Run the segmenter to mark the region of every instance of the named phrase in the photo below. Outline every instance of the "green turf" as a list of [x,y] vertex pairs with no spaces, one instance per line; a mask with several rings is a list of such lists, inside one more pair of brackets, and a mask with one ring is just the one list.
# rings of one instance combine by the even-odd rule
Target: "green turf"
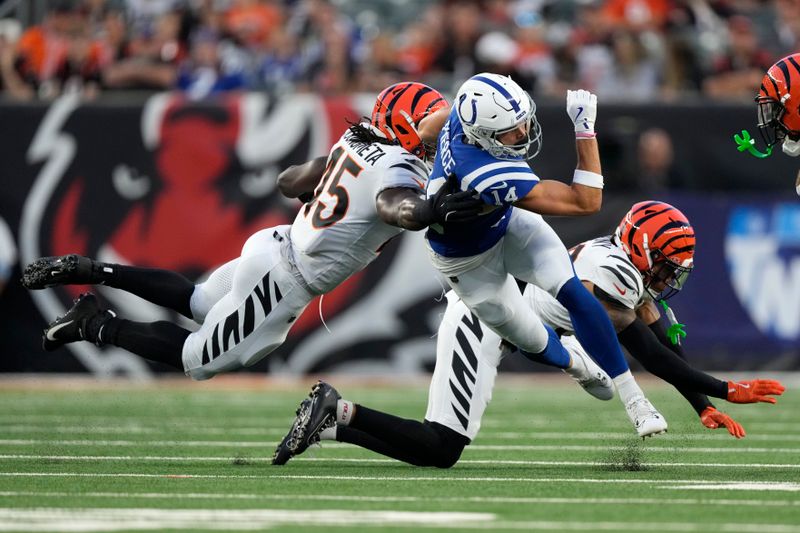
[[[705,430],[689,407],[673,390],[647,383],[648,394],[670,423],[670,432],[643,443],[635,437],[619,401],[602,402],[591,399],[565,379],[556,382],[534,377],[528,382],[500,382],[479,435],[454,469],[441,470],[410,467],[347,445],[327,442],[280,468],[268,464],[275,446],[288,428],[305,390],[224,387],[108,386],[60,390],[2,382],[0,390],[0,531],[113,531],[172,530],[369,531],[393,529],[407,531],[471,530],[618,531],[727,531],[769,533],[800,531],[800,395],[789,389],[777,405],[717,405],[743,423],[749,435],[739,442],[722,430]],[[425,413],[427,387],[340,386],[345,398],[417,420]]]

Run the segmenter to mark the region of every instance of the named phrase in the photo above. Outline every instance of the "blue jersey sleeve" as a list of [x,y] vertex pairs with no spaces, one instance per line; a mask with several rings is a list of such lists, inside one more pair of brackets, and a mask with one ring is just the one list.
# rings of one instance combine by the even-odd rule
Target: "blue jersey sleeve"
[[526,196],[540,180],[524,161],[500,161],[495,158],[477,165],[471,165],[462,171],[460,182],[462,191],[472,189],[479,193],[482,200],[489,205],[500,206],[507,206]]

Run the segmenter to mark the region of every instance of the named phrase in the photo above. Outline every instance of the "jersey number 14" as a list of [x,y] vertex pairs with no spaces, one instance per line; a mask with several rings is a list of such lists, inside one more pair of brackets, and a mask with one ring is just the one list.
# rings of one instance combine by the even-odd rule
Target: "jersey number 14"
[[503,205],[505,203],[512,203],[518,200],[516,193],[516,187],[512,185],[508,190],[502,202],[500,196],[500,191],[496,190],[490,190],[495,200],[495,204],[499,206]]

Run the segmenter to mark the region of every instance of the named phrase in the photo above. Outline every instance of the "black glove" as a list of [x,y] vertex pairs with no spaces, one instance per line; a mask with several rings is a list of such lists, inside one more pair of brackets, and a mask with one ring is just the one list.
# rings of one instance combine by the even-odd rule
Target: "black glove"
[[419,204],[415,209],[414,219],[426,225],[449,222],[466,222],[476,219],[482,211],[485,204],[478,198],[474,197],[475,191],[458,191],[453,180],[449,178],[447,183],[432,197]]

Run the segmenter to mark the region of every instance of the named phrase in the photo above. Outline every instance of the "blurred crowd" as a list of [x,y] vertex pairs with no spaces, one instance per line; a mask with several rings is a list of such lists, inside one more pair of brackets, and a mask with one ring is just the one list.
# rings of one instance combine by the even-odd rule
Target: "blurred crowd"
[[717,99],[752,100],[765,70],[777,59],[800,49],[800,0],[485,0],[481,1],[353,0],[52,0],[40,22],[25,28],[14,18],[0,19],[0,90],[4,97],[20,100],[52,98],[66,91],[81,91],[87,98],[109,91],[142,91],[181,90],[195,100],[234,90],[265,90],[279,93],[309,91],[327,95],[357,91],[373,92],[397,80],[415,79],[451,93],[466,77],[483,70],[510,74],[537,98],[562,97],[566,87],[583,87],[596,93],[605,102],[669,101],[679,97],[708,95]]

